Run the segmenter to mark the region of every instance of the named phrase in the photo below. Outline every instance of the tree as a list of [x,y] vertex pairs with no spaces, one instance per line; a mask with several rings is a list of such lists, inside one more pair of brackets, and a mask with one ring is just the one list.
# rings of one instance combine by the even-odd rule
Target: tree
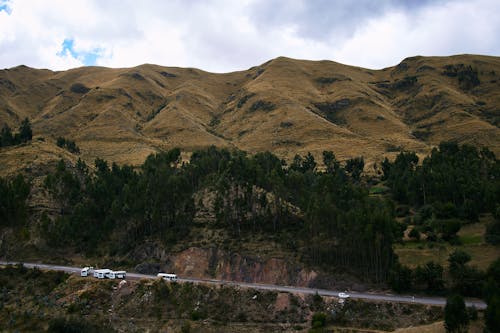
[[14,137],[13,137],[11,128],[6,124],[5,124],[2,129],[0,133],[0,141],[2,146],[9,146],[14,144]]
[[411,269],[398,263],[395,266],[391,272],[389,279],[390,287],[395,291],[399,293],[410,290],[412,287],[412,273],[413,273]]
[[500,244],[500,205],[497,205],[495,210],[494,211],[494,215],[495,219],[494,221],[489,223],[486,230],[485,239],[488,243],[495,245]]
[[486,327],[485,332],[490,333],[498,332],[498,328],[500,327],[500,290],[489,298],[488,304],[484,315]]
[[500,257],[490,265],[488,269],[487,276],[485,284],[484,293],[487,306],[484,316],[486,326],[485,333],[491,333],[498,332],[498,328],[500,327]]
[[359,180],[364,168],[364,161],[363,157],[358,157],[347,160],[346,164],[345,169],[351,176],[354,180]]
[[323,154],[323,162],[325,166],[326,172],[330,174],[334,174],[339,167],[340,165],[332,151],[323,151],[322,156]]
[[458,333],[466,333],[468,328],[469,322],[469,318],[468,314],[463,297],[460,295],[456,294],[448,297],[445,308],[445,327],[447,332]]
[[482,289],[482,285],[484,278],[484,273],[475,267],[471,267],[467,265],[471,258],[469,254],[461,250],[456,250],[448,257],[449,267],[449,271],[452,282],[452,287],[455,291],[467,296],[481,296]]
[[442,291],[444,287],[443,272],[443,267],[439,264],[433,262],[429,262],[422,266],[418,266],[415,271],[415,275],[416,281],[422,284],[425,284],[428,291],[434,293],[438,293]]
[[19,128],[19,138],[21,143],[23,143],[31,140],[32,138],[32,131],[30,122],[28,118],[25,118],[22,122]]
[[30,192],[30,183],[25,180],[23,176],[20,174],[10,181],[0,178],[0,226],[22,226],[26,220],[27,216],[27,206],[26,201]]
[[454,280],[460,280],[464,278],[465,265],[471,260],[471,256],[463,250],[457,249],[452,253],[451,253],[448,259],[449,265],[449,270],[450,274]]

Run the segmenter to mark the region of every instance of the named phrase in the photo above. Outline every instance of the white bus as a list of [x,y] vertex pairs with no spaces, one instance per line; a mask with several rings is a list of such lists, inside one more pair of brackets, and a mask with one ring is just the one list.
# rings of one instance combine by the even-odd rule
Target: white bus
[[95,278],[102,279],[107,278],[107,275],[111,272],[113,272],[109,269],[97,269],[99,270],[94,270],[94,274],[93,274]]
[[167,281],[174,282],[176,282],[178,278],[176,274],[158,273],[157,276]]
[[126,271],[109,271],[105,276],[110,279],[125,279],[126,277]]

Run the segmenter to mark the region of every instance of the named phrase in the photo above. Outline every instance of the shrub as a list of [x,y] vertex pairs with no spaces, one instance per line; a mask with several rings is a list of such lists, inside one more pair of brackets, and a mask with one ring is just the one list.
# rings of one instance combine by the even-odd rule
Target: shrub
[[47,330],[48,333],[82,333],[102,331],[103,332],[114,332],[114,330],[110,327],[89,322],[81,319],[75,318],[70,318],[58,317],[50,320],[48,329]]
[[409,233],[408,236],[411,238],[413,238],[417,240],[420,240],[420,233],[417,229],[417,228],[414,227]]
[[327,319],[327,315],[324,313],[318,312],[320,313],[314,313],[312,318],[311,325],[312,323],[312,328],[315,329],[321,328],[326,326]]
[[71,92],[79,94],[84,94],[91,90],[91,89],[85,86],[84,84],[80,83],[73,83],[75,84],[71,85],[70,90]]
[[237,104],[237,108],[241,108],[248,100],[254,96],[256,95],[253,93],[249,93],[251,94],[248,94],[244,96],[239,100]]
[[78,154],[80,153],[80,149],[79,148],[73,140],[67,139],[63,137],[58,137],[56,141],[56,145],[59,147],[63,148],[73,153]]
[[259,100],[254,103],[253,103],[249,109],[252,113],[253,112],[260,110],[264,111],[268,111],[268,112],[273,110],[276,108],[275,104],[274,104],[271,102],[260,100]]
[[187,321],[185,321],[181,327],[181,332],[184,333],[190,333],[191,331],[191,324]]
[[412,283],[413,273],[411,269],[405,266],[398,264],[393,268],[389,277],[389,283],[392,289],[397,292],[403,292],[412,289]]
[[496,221],[489,223],[487,226],[485,237],[485,240],[489,243],[493,245],[495,245],[500,244],[500,220],[496,220]]

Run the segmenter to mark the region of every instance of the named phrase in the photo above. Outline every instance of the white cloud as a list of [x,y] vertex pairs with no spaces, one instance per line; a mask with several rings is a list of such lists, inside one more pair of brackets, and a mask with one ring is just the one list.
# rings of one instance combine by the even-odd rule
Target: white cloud
[[[138,2],[130,0],[76,0],[72,1],[58,0],[0,0],[0,7],[7,4],[11,11],[0,10],[0,67],[12,67],[20,64],[55,69],[64,69],[83,65],[97,55],[96,64],[114,67],[135,66],[144,63],[153,63],[168,66],[197,67],[205,70],[221,72],[245,69],[281,55],[306,59],[327,59],[364,67],[379,68],[396,64],[404,57],[416,55],[444,55],[460,53],[480,53],[496,55],[500,54],[500,20],[496,17],[500,10],[500,3],[495,0],[420,1],[407,6],[393,0],[352,2],[315,0],[273,1],[253,0],[240,1],[224,0],[161,1],[145,0]],[[64,40],[73,40],[73,52],[61,52]]]
[[432,56],[468,53],[499,55],[500,49],[500,44],[497,37],[500,32],[500,21],[497,16],[500,11],[500,3],[489,1],[460,2],[445,3],[438,6],[427,7],[415,13],[399,11],[388,12],[383,16],[369,20],[364,27],[358,30],[354,36],[334,51],[333,56],[339,61],[372,68],[379,68],[393,65],[405,57],[420,55]]

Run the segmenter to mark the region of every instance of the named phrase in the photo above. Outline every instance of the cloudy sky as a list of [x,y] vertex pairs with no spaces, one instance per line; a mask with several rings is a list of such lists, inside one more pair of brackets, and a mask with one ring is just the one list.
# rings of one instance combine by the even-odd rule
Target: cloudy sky
[[130,67],[145,63],[152,63],[167,66],[195,67],[214,72],[225,72],[245,69],[279,56],[316,60],[327,59],[347,64],[377,69],[394,65],[406,57],[417,55],[446,55],[466,53],[500,55],[500,0],[233,0],[0,0],[0,68],[7,68],[23,64],[34,67],[58,70],[87,65],[97,65],[113,67]]

